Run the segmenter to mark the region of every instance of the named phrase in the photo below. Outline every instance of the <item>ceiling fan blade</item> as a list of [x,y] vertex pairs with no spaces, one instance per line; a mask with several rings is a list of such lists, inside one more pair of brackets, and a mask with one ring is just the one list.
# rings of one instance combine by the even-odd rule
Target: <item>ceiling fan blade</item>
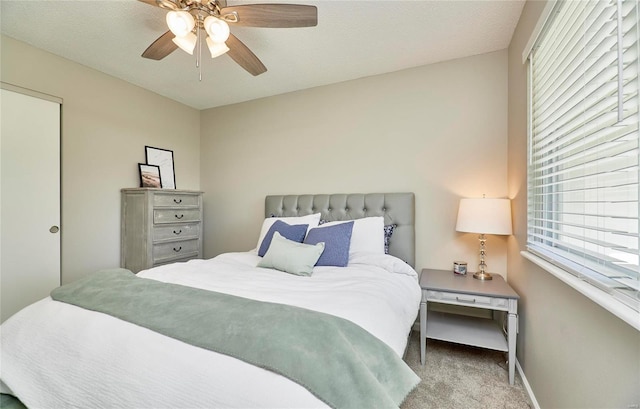
[[231,33],[225,44],[229,47],[228,55],[238,64],[247,71],[254,76],[259,75],[267,71],[266,67],[263,64],[248,47],[232,34]]
[[143,52],[142,57],[155,60],[160,60],[168,55],[178,48],[178,47],[172,40],[174,36],[171,31],[167,31],[157,39]]
[[317,7],[309,5],[283,4],[251,4],[249,5],[242,5],[225,7],[221,9],[220,13],[223,18],[227,15],[235,13],[237,16],[237,22],[227,19],[227,21],[240,26],[279,28],[304,27],[317,26]]

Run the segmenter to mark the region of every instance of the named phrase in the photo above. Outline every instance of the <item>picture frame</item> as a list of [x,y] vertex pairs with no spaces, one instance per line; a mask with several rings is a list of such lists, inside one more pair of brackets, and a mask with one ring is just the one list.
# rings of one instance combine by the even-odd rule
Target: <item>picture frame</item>
[[161,174],[159,166],[140,163],[138,165],[139,169],[140,181],[140,187],[158,188],[162,188],[162,181]]
[[164,189],[176,189],[174,161],[173,156],[173,151],[149,146],[145,146],[145,150],[146,164],[158,166],[160,170],[161,186]]

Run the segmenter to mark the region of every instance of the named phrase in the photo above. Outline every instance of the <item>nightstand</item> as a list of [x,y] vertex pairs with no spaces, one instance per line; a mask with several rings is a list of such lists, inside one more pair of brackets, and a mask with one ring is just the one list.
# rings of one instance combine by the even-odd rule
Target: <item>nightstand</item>
[[[452,271],[423,269],[420,278],[422,293],[420,308],[420,326],[421,364],[425,364],[426,340],[428,338],[508,352],[509,382],[513,386],[515,371],[517,326],[518,322],[517,307],[519,296],[499,274],[493,274],[493,280],[487,281],[473,279],[472,274],[456,275]],[[496,320],[427,310],[427,302],[432,302],[506,312],[508,317],[506,339],[501,326]]]

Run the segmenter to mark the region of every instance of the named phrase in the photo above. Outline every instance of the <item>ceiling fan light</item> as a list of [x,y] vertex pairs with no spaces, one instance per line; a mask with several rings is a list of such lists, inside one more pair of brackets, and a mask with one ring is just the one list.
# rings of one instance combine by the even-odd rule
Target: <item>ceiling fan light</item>
[[178,37],[183,37],[190,33],[195,26],[195,21],[192,15],[186,11],[170,11],[167,13],[166,20],[167,24],[172,33]]
[[224,43],[228,38],[230,34],[230,30],[228,24],[224,21],[212,16],[208,16],[204,21],[204,27],[207,33],[214,43]]
[[191,55],[192,55],[196,45],[197,39],[196,35],[190,32],[186,35],[181,37],[176,37],[171,40],[184,51]]
[[210,52],[212,58],[215,58],[228,52],[229,50],[228,46],[223,42],[219,43],[220,42],[215,42],[209,37],[207,37],[206,42]]

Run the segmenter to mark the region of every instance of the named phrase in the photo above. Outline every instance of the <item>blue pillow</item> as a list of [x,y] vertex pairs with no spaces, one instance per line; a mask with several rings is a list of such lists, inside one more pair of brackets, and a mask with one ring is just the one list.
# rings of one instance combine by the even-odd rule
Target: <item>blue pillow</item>
[[279,232],[282,237],[300,243],[304,240],[308,228],[308,224],[290,225],[278,219],[270,228],[267,232],[260,246],[258,253],[259,256],[263,257],[267,251],[271,243],[273,236],[276,231]]
[[321,242],[325,243],[324,251],[316,263],[316,266],[333,266],[344,267],[348,264],[350,243],[351,239],[354,221],[338,224],[332,226],[315,228],[310,229],[304,241],[307,244],[316,244]]

